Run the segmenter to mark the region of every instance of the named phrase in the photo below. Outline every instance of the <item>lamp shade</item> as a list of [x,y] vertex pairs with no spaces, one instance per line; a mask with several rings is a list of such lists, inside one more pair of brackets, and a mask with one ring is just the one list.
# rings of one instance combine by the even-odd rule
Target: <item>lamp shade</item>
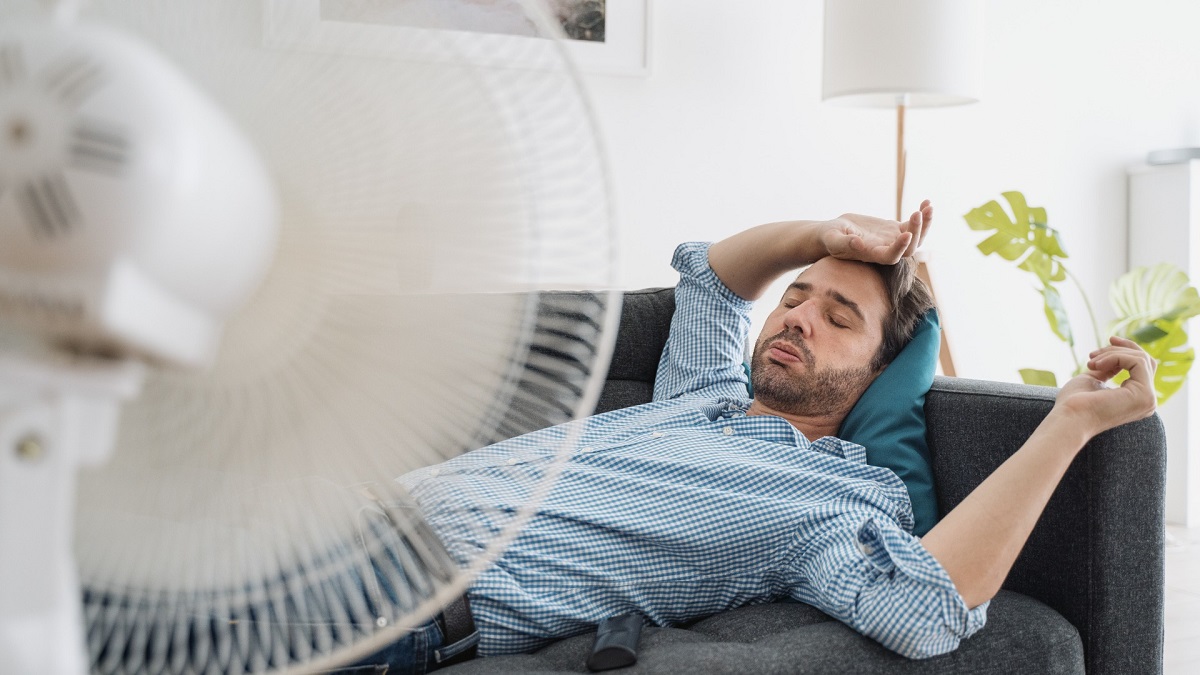
[[975,102],[979,99],[979,72],[982,32],[982,0],[826,0],[824,22],[823,100],[857,106],[896,107],[898,97],[907,96],[907,105],[915,107],[949,106]]

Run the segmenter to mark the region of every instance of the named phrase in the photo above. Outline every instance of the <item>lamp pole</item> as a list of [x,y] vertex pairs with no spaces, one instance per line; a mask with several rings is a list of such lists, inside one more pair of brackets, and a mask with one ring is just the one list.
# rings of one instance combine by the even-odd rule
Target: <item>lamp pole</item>
[[[895,220],[903,221],[903,198],[906,169],[905,124],[905,114],[909,103],[908,94],[901,94],[896,97],[897,119],[897,156]],[[947,331],[943,325],[940,338],[939,362],[945,375],[953,377],[956,373],[947,338]],[[917,252],[917,275],[930,291],[936,305],[936,295],[925,259],[924,252]]]
[[908,104],[908,94],[902,94],[896,97],[897,119],[897,183],[896,187],[895,220],[902,220],[903,213],[902,208],[906,166],[905,131],[905,115]]

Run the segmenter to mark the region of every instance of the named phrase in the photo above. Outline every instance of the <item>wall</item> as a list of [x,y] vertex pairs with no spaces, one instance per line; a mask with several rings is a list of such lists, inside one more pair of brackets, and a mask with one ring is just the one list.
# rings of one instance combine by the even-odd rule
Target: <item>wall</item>
[[[960,376],[1017,381],[1019,367],[1041,367],[1066,375],[1073,364],[1065,346],[1050,334],[1031,277],[997,258],[984,258],[973,246],[982,238],[967,229],[960,215],[1009,189],[1023,190],[1032,204],[1047,207],[1051,226],[1061,229],[1075,273],[1089,294],[1103,328],[1112,315],[1107,302],[1108,284],[1125,268],[1126,214],[1125,169],[1154,149],[1200,144],[1200,90],[1195,77],[1200,51],[1193,28],[1200,23],[1200,3],[1183,0],[1116,1],[994,0],[986,3],[984,100],[971,106],[913,111],[908,118],[909,158],[907,200],[910,210],[926,195],[935,201],[938,216],[926,248]],[[827,218],[849,211],[888,216],[893,210],[895,116],[887,111],[838,107],[820,102],[822,0],[755,0],[748,2],[657,0],[652,5],[652,75],[642,78],[586,75],[611,159],[620,222],[623,285],[629,288],[675,283],[668,261],[675,244],[683,240],[718,239],[757,223],[797,218]],[[1084,355],[1094,341],[1082,304],[1069,294],[1068,305]]]

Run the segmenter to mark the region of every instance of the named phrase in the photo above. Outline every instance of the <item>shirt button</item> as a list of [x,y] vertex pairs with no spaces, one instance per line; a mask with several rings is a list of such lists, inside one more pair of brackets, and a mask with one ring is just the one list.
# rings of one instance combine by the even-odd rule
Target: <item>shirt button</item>
[[429,475],[432,477],[438,477],[440,473],[440,469],[435,468],[431,470]]
[[731,436],[734,435],[734,431],[733,427],[729,426],[725,426],[723,430],[723,434],[727,436]]
[[590,447],[585,447],[581,448],[581,452],[586,453],[595,451],[596,448],[589,446]]
[[653,432],[651,435],[652,438],[660,438],[664,436],[664,433],[660,432]]
[[864,543],[860,543],[859,548],[863,554],[868,556],[872,555],[874,551],[874,547],[872,545]]
[[515,458],[509,458],[506,462],[507,465],[515,465],[517,464],[519,460],[518,459],[514,457]]

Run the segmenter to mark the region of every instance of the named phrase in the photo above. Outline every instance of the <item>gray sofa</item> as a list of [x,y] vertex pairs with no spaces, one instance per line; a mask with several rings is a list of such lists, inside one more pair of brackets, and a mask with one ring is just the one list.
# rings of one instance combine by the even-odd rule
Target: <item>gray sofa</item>
[[[1158,416],[1106,432],[1089,443],[1064,478],[989,611],[987,626],[951,654],[917,662],[899,657],[810,606],[789,602],[743,607],[680,626],[643,629],[637,665],[613,673],[817,673],[821,674],[886,672],[1034,674],[1063,673],[1119,674],[1162,673],[1164,538],[1163,518],[1166,441]],[[938,377],[925,403],[940,513],[948,512],[1022,444],[1051,407],[1055,391],[1047,388]],[[648,402],[674,307],[673,289],[654,289],[626,294],[617,345],[597,412]],[[440,671],[455,675],[474,673],[585,673],[594,632],[559,641],[532,654],[480,659]]]

